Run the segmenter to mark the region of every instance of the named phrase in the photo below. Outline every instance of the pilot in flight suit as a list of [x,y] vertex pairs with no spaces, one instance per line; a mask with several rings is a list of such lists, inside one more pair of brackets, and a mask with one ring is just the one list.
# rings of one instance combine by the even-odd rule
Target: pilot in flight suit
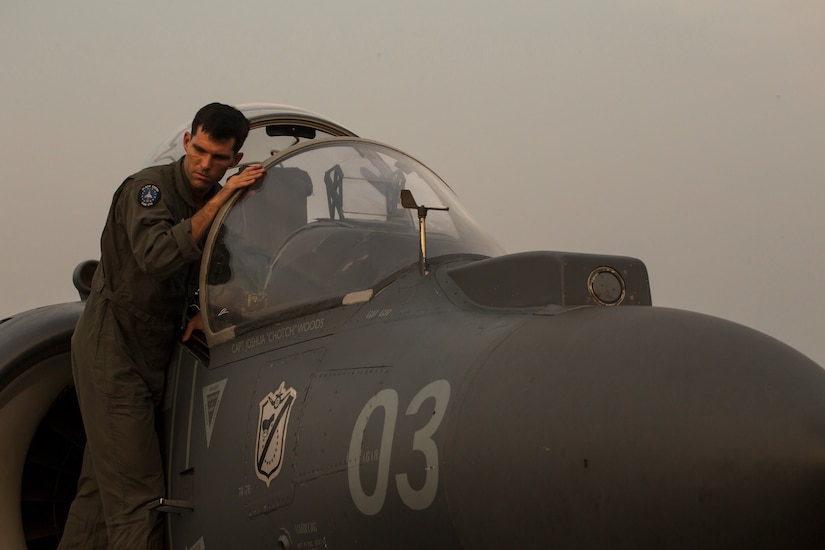
[[201,249],[199,243],[221,205],[238,189],[253,184],[263,173],[259,165],[229,180],[223,189],[218,183],[227,169],[240,161],[240,150],[250,126],[241,112],[227,105],[211,104],[200,110],[193,121],[192,132],[184,135],[185,156],[172,164],[147,168],[126,179],[116,191],[101,238],[101,259],[94,276],[91,292],[72,338],[73,375],[87,438],[78,488],[59,548],[163,548],[162,525],[157,513],[146,506],[166,494],[154,413],[163,395],[166,369],[187,301],[192,298]]

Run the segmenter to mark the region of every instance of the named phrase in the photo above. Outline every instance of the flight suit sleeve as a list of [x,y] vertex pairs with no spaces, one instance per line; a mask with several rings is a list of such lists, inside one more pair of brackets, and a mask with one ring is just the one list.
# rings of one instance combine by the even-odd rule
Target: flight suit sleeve
[[167,278],[185,265],[200,260],[202,250],[192,237],[191,218],[177,219],[173,212],[186,210],[179,207],[174,201],[181,200],[167,187],[145,180],[131,180],[120,196],[117,204],[119,219],[127,234],[132,253],[139,268],[148,275],[161,279]]

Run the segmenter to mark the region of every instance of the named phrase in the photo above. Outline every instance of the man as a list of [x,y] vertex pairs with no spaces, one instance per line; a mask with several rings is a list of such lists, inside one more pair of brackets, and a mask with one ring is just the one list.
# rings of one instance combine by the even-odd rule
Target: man
[[[230,178],[222,188],[218,183],[227,170],[241,162],[241,148],[249,132],[249,123],[240,111],[215,102],[199,110],[183,140],[185,157],[169,165],[147,168],[126,179],[116,191],[101,238],[101,259],[94,276],[91,292],[72,339],[73,374],[87,438],[77,496],[73,502],[59,548],[162,549],[162,518],[147,506],[166,494],[154,413],[161,400],[172,347],[192,288],[202,251],[200,244],[221,206],[238,190],[257,182],[265,172],[257,164]],[[185,338],[202,325],[190,321]]]

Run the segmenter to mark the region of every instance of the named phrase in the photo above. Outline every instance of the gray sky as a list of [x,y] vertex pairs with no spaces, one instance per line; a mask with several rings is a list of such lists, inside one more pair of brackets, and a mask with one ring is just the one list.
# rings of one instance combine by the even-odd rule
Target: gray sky
[[328,115],[362,135],[397,146],[429,165],[454,188],[470,211],[508,251],[556,250],[627,255],[643,259],[649,271],[654,304],[707,313],[740,322],[781,339],[825,366],[825,290],[818,276],[825,272],[825,185],[825,5],[819,0],[547,0],[507,2],[350,0],[305,2],[152,0],[131,3],[94,0],[79,2],[3,0],[0,9],[2,163],[0,317],[40,305],[77,299],[69,276],[79,260],[98,257],[98,240],[114,188],[143,163],[156,144],[208,102],[273,102],[297,105]]

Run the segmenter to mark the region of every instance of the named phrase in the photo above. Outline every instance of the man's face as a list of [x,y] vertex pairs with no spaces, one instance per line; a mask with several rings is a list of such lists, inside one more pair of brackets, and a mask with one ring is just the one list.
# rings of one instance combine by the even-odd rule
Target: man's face
[[214,140],[199,127],[195,134],[185,133],[183,143],[186,154],[184,161],[184,171],[194,194],[198,195],[206,192],[225,175],[226,170],[236,165],[240,161],[242,154],[233,152],[234,138],[222,141]]

